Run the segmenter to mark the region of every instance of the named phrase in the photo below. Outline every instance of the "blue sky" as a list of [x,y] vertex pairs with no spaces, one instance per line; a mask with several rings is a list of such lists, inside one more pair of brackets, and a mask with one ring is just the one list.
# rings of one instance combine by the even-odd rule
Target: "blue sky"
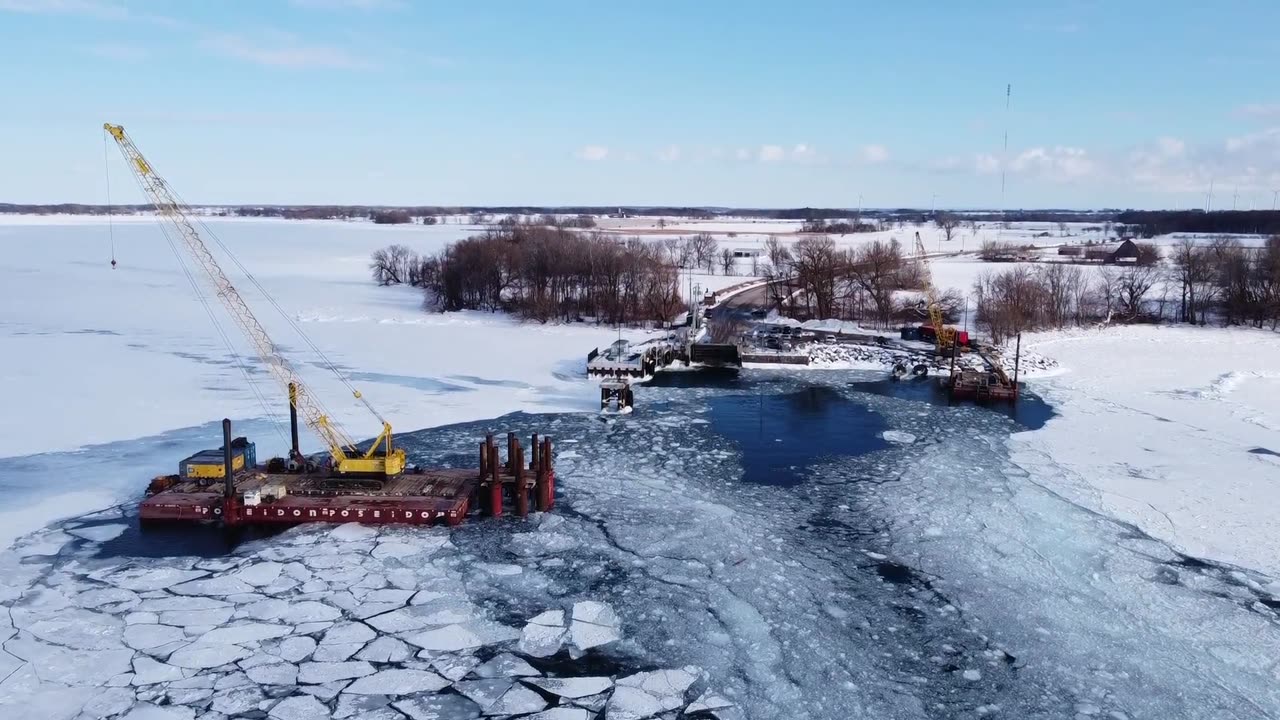
[[[0,202],[104,201],[102,121],[121,123],[179,191],[192,203],[657,204],[799,206],[929,207],[999,207],[1004,169],[1007,207],[1202,207],[1212,181],[1215,207],[1269,207],[1280,184],[1280,57],[1280,2],[898,2],[651,2],[332,0],[0,0],[0,67],[4,68]],[[118,201],[139,200],[113,147],[110,164]],[[1006,84],[1014,89],[1006,120]],[[1010,149],[1001,150],[1007,121]]]

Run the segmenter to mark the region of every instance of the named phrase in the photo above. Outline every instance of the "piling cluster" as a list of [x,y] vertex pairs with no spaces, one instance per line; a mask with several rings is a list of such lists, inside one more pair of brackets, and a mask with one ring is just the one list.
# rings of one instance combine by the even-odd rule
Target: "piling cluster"
[[530,508],[530,496],[532,492],[534,507],[540,512],[547,512],[553,507],[555,481],[552,463],[552,442],[550,438],[540,438],[535,432],[531,437],[530,454],[526,463],[526,450],[514,433],[508,433],[506,444],[506,460],[502,460],[494,435],[490,433],[480,445],[480,481],[477,488],[479,504],[484,512],[493,517],[502,516],[507,498],[511,499],[514,513],[521,517],[527,516]]

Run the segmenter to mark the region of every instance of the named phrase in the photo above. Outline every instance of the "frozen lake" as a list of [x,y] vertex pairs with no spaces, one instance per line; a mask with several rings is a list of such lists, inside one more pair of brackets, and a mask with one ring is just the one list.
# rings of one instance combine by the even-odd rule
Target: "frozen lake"
[[[1276,668],[1280,628],[1264,577],[1182,556],[1130,526],[1061,499],[1008,457],[1008,437],[1042,424],[1050,409],[1032,402],[1020,416],[938,403],[927,386],[844,372],[748,373],[707,383],[682,375],[677,387],[645,387],[635,415],[517,414],[401,435],[413,460],[426,464],[469,464],[475,441],[486,431],[542,432],[556,438],[560,499],[556,512],[526,522],[510,519],[432,530],[302,527],[226,549],[212,532],[203,537],[138,536],[126,508],[35,535],[0,557],[11,620],[0,688],[0,716],[76,717],[87,704],[141,717],[197,717],[208,711],[299,717],[465,718],[558,710],[544,718],[640,718],[673,715],[767,718],[970,718],[974,717],[1259,718],[1280,713]],[[814,415],[848,432],[845,446],[803,430]],[[743,465],[760,457],[785,472],[785,482],[747,476]],[[787,453],[757,456],[757,446],[781,439]]]

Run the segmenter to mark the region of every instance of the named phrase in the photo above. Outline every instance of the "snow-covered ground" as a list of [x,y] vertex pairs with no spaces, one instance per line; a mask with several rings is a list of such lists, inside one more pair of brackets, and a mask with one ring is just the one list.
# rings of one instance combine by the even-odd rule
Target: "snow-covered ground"
[[1166,540],[1188,554],[1246,566],[1280,579],[1280,430],[1280,334],[1265,331],[1136,326],[1024,336],[1024,347],[1055,358],[1067,371],[1050,378],[1028,378],[1031,387],[1044,394],[1060,413],[1041,430],[1014,436],[1014,460],[1033,472],[1034,478],[1075,501],[1134,524],[1152,536]]
[[[282,318],[240,287],[331,410],[358,436],[374,429],[341,386],[303,354],[287,319],[298,322],[402,432],[401,443],[418,463],[457,462],[487,429],[538,430],[557,439],[560,506],[553,515],[445,529],[300,528],[227,550],[192,535],[140,536],[130,503],[36,531],[0,553],[0,717],[83,718],[361,717],[420,720],[543,713],[536,720],[640,719],[715,705],[750,718],[1280,717],[1280,522],[1280,335],[1260,331],[1138,327],[1025,336],[1024,348],[1059,361],[1060,373],[1027,379],[1055,412],[1045,423],[934,401],[925,382],[876,383],[881,374],[835,371],[750,370],[721,384],[687,376],[641,390],[636,413],[622,420],[594,415],[595,388],[580,375],[583,354],[617,337],[609,328],[522,325],[484,314],[426,315],[416,291],[372,286],[365,267],[370,250],[398,241],[425,252],[472,231],[465,226],[385,227],[362,223],[212,220],[208,222],[289,312]],[[108,269],[105,224],[0,224],[0,334],[6,346],[0,365],[10,411],[0,416],[0,529],[5,542],[62,518],[134,498],[147,477],[218,441],[214,420],[228,415],[270,455],[284,445],[211,328],[154,224],[131,221],[115,225],[120,270]],[[854,403],[875,416],[882,444],[795,460],[796,487],[742,481],[751,453],[806,441],[764,434],[766,395],[810,423],[832,403]],[[983,264],[958,259],[937,273],[958,285]],[[283,409],[279,391],[250,366],[262,389]]]
[[[220,443],[216,421],[227,416],[260,443],[262,457],[285,450],[287,433],[267,415],[287,421],[285,397],[251,357],[243,356],[255,384],[251,386],[227,351],[164,240],[154,218],[142,216],[113,224],[118,270],[109,268],[109,227],[103,218],[2,216],[0,222],[0,332],[4,345],[0,373],[10,411],[0,414],[0,485],[6,492],[5,514],[0,516],[0,545],[49,521],[132,497],[150,475],[170,471],[185,454]],[[470,226],[379,226],[361,222],[210,219],[208,225],[285,309],[287,317],[273,311],[230,262],[222,262],[242,294],[321,400],[355,438],[376,435],[379,425],[305,346],[290,324],[295,321],[397,429],[408,430],[493,416],[516,410],[592,409],[597,401],[579,366],[587,352],[616,338],[616,330],[588,326],[528,325],[486,313],[423,313],[421,293],[411,288],[374,286],[366,269],[371,251],[395,242],[428,253],[477,230]],[[209,302],[239,352],[253,355],[215,298]],[[255,397],[254,386],[266,396],[266,407]],[[319,449],[304,432],[309,449]]]

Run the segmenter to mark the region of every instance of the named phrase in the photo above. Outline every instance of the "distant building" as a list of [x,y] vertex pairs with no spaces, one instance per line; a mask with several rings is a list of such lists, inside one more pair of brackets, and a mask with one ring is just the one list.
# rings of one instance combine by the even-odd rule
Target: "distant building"
[[1117,243],[1089,246],[1084,247],[1084,260],[1099,261],[1105,264],[1128,263],[1136,263],[1138,256],[1138,248],[1131,238],[1126,238]]
[[1065,245],[1057,248],[1057,254],[1061,256],[1076,257],[1083,257],[1085,252],[1085,246],[1077,245]]
[[755,248],[736,248],[732,250],[732,256],[735,258],[749,258],[758,257],[764,254],[762,250]]

